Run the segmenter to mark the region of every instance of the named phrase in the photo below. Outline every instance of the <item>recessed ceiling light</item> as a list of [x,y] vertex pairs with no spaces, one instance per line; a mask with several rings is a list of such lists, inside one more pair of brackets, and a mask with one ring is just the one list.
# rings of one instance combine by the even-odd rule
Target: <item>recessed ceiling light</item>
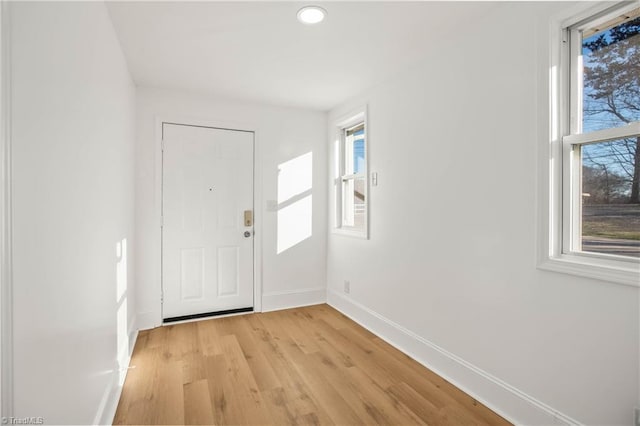
[[324,20],[324,19],[327,14],[326,10],[320,7],[316,6],[305,6],[298,11],[297,16],[298,19],[301,23],[310,25],[319,23]]

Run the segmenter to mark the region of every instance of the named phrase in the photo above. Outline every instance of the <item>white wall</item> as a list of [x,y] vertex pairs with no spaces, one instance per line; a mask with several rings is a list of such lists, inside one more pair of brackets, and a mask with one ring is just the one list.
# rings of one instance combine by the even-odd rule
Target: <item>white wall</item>
[[[160,194],[157,183],[160,178],[160,161],[157,143],[156,120],[200,120],[256,130],[257,166],[262,175],[261,184],[257,190],[262,192],[262,205],[256,207],[256,221],[262,219],[262,266],[263,311],[324,301],[326,292],[326,160],[326,114],[321,112],[258,105],[175,91],[139,87],[137,94],[136,197],[136,229],[137,253],[136,273],[139,328],[148,328],[160,325],[161,317],[159,300],[160,290]],[[281,253],[277,254],[277,213],[274,205],[277,199],[278,165],[310,152],[313,152],[312,235],[298,244]]]
[[[109,422],[117,383],[118,334],[133,329],[132,268],[134,209],[133,198],[135,91],[104,3],[18,3],[12,3],[12,109],[14,257],[14,413],[15,417],[42,416],[47,424]],[[128,246],[127,269],[117,257],[115,246],[126,238]],[[128,280],[129,292],[120,295],[127,300],[117,306],[117,284],[124,285]],[[122,306],[128,306],[128,315],[123,315]]]
[[[639,301],[637,288],[536,270],[536,254],[538,146],[548,133],[539,126],[547,109],[545,66],[549,15],[567,5],[514,3],[497,8],[493,14],[457,32],[441,36],[424,62],[329,113],[329,122],[356,105],[368,102],[370,172],[378,172],[379,186],[371,188],[370,241],[330,234],[328,242],[328,301],[407,350],[513,420],[523,423],[555,423],[565,415],[589,424],[631,424],[638,399],[639,343]],[[351,294],[343,294],[343,280],[351,280]],[[553,419],[552,410],[562,412]]]

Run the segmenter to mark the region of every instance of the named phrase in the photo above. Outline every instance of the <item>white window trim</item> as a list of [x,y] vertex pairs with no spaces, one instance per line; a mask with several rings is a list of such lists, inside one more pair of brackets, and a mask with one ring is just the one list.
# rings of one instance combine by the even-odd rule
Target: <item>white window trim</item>
[[[563,253],[563,246],[570,237],[563,211],[571,211],[571,197],[563,197],[563,191],[567,191],[567,183],[570,178],[570,169],[563,166],[563,161],[567,161],[571,143],[583,143],[597,140],[613,138],[622,134],[628,134],[636,124],[618,129],[612,129],[581,135],[563,136],[569,134],[570,116],[566,89],[569,82],[569,52],[564,29],[615,6],[610,2],[579,4],[552,18],[549,28],[543,28],[550,35],[549,50],[540,49],[540,62],[544,68],[540,70],[540,99],[548,99],[548,115],[541,110],[540,121],[541,134],[544,138],[540,145],[538,203],[539,207],[537,265],[540,269],[596,279],[640,288],[640,262],[633,259],[600,254],[580,253]],[[637,2],[625,2],[620,11],[629,8],[637,7]]]
[[[331,185],[333,196],[333,223],[331,227],[332,233],[335,234],[364,239],[369,239],[369,218],[370,212],[368,167],[369,149],[369,130],[367,118],[367,106],[363,105],[353,109],[350,113],[342,115],[341,117],[334,121],[333,128],[331,152],[334,154],[333,167],[331,171]],[[364,188],[365,194],[365,221],[363,230],[356,229],[342,226],[342,182],[344,166],[343,162],[344,160],[342,153],[344,149],[344,129],[352,127],[360,123],[364,123],[365,163],[365,169],[363,173],[365,184]]]

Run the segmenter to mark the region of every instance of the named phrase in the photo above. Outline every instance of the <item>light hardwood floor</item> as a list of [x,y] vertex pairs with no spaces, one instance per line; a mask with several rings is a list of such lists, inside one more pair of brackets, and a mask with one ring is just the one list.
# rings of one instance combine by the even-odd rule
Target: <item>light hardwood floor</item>
[[438,425],[505,425],[509,423],[452,385],[327,305],[326,304],[275,312],[228,317],[163,327],[140,332],[115,418],[115,424],[263,424],[284,425],[293,424],[348,425],[374,424],[397,425],[421,424]]

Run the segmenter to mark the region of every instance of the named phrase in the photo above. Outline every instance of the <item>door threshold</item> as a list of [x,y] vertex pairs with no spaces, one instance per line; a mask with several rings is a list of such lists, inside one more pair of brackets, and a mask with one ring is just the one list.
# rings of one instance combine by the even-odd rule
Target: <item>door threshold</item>
[[213,317],[225,315],[241,313],[248,312],[253,312],[254,308],[252,307],[247,307],[243,308],[239,308],[212,312],[193,314],[181,316],[166,318],[162,320],[164,324],[182,321]]

